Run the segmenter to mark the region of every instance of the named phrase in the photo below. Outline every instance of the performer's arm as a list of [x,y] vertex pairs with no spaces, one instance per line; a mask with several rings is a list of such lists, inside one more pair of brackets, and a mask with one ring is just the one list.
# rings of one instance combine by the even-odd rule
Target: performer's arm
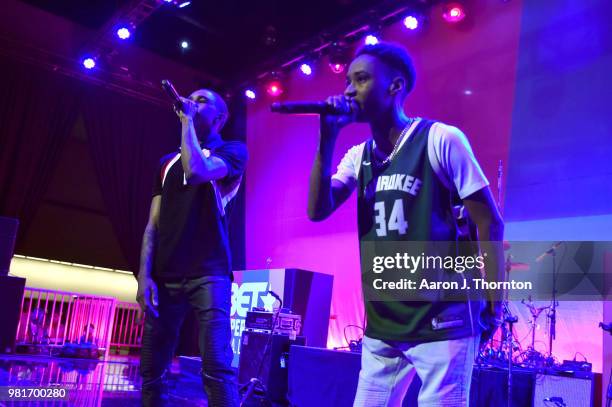
[[160,194],[153,197],[150,208],[149,218],[143,236],[139,273],[137,277],[138,283],[137,301],[143,311],[151,312],[156,318],[158,315],[157,308],[158,302],[157,291],[157,287],[152,278],[152,268],[158,232],[158,226],[161,198]]
[[195,185],[222,178],[228,174],[228,169],[226,163],[221,159],[212,155],[206,157],[200,147],[193,121],[196,107],[195,102],[188,99],[184,99],[185,112],[179,112],[182,126],[181,137],[181,162],[186,179],[188,185]]
[[[489,187],[488,186],[466,197],[463,201],[473,222],[476,224],[481,251],[488,254],[484,259],[485,264],[486,280],[492,282],[502,282],[505,278],[503,244],[504,224],[493,198]],[[501,296],[498,292],[495,296],[491,290],[488,295],[489,316],[495,318],[501,318],[502,313]]]
[[[353,187],[331,177],[331,163],[336,140],[339,133],[342,128],[352,121],[352,117],[345,115],[321,115],[320,122],[320,134],[319,143],[312,169],[310,177],[309,187],[308,216],[311,221],[320,221],[325,219],[339,207],[351,194]],[[328,103],[333,104],[347,103],[344,97],[337,96],[328,99]]]

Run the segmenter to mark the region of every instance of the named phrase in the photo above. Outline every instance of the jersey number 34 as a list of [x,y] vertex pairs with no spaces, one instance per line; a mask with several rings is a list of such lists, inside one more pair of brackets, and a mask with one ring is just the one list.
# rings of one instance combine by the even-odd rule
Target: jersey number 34
[[387,220],[385,206],[385,202],[383,201],[376,202],[374,207],[375,211],[375,220],[377,227],[376,232],[379,237],[387,236],[389,231],[397,231],[398,234],[402,235],[406,234],[408,227],[408,223],[405,219],[404,211],[404,207],[402,199],[396,199],[393,205],[388,221]]

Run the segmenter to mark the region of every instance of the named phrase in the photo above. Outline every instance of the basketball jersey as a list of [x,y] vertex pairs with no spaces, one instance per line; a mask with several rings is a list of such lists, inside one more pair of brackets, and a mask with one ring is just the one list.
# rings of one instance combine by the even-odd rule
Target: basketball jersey
[[[456,226],[452,212],[452,191],[444,185],[434,171],[429,160],[427,149],[429,133],[433,121],[421,119],[407,139],[403,143],[391,161],[384,165],[375,157],[373,140],[367,141],[363,150],[358,178],[358,230],[360,242],[423,241],[456,241]],[[460,338],[476,334],[477,321],[481,305],[479,300],[472,304],[467,302],[374,301],[364,297],[367,321],[366,335],[375,339],[422,342]],[[441,329],[434,322],[439,319],[454,321],[449,328]],[[362,277],[362,284],[366,285],[366,279]]]

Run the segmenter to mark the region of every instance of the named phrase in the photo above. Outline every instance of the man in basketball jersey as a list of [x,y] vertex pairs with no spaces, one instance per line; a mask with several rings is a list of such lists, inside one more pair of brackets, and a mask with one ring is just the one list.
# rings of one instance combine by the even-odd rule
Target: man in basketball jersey
[[192,93],[188,99],[183,99],[182,109],[177,110],[182,126],[180,151],[162,157],[155,173],[149,221],[144,234],[138,283],[137,299],[146,315],[141,353],[142,405],[155,406],[165,404],[164,382],[177,343],[180,327],[188,310],[195,310],[199,327],[199,345],[202,358],[202,379],[210,407],[238,407],[238,397],[234,371],[231,366],[232,357],[230,320],[231,298],[231,260],[227,220],[227,204],[237,193],[247,160],[247,151],[243,143],[223,140],[219,134],[228,116],[228,109],[220,95],[205,88]]
[[[457,230],[452,215],[453,198],[460,199],[476,226],[483,250],[489,254],[485,262],[487,278],[503,279],[503,251],[500,245],[488,243],[503,240],[503,222],[492,197],[487,181],[463,133],[457,128],[438,122],[406,116],[402,104],[415,84],[415,69],[406,50],[393,44],[380,43],[366,46],[357,51],[348,71],[344,95],[329,98],[327,102],[347,114],[322,115],[320,121],[320,140],[310,179],[308,214],[310,219],[316,221],[325,219],[347,199],[353,190],[357,189],[359,241],[455,241]],[[411,379],[416,373],[423,382],[418,397],[419,406],[464,406],[468,404],[472,367],[483,324],[491,326],[500,323],[501,305],[490,296],[485,308],[477,301],[460,302],[372,301],[364,295],[367,325],[363,340],[362,363],[354,406],[397,406],[401,404]],[[370,124],[371,139],[349,149],[333,176],[331,170],[331,160],[336,139],[341,129],[351,122],[362,122]],[[450,315],[455,318],[450,325],[437,324],[441,317]]]

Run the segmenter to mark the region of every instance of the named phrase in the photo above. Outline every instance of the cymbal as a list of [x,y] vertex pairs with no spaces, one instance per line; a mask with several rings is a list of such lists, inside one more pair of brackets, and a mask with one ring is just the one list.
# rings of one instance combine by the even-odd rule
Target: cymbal
[[509,271],[528,271],[530,270],[530,266],[528,263],[516,262],[510,262],[508,267]]

